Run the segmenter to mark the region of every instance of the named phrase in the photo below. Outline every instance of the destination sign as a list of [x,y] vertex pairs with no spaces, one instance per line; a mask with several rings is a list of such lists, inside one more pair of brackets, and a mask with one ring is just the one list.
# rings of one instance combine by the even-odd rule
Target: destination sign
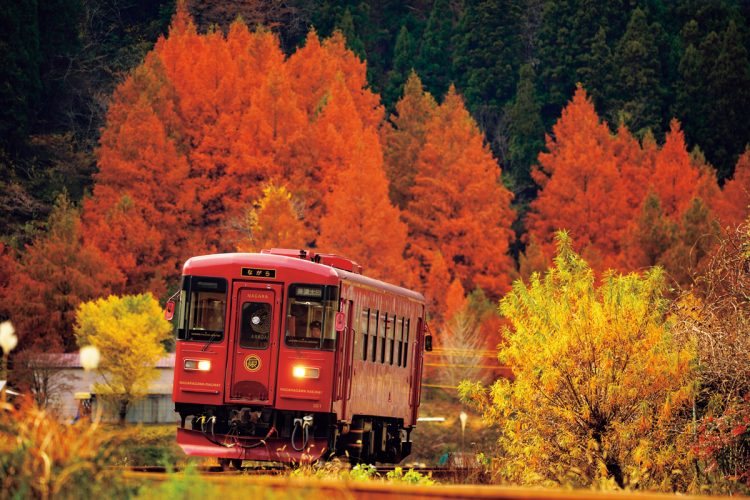
[[323,290],[321,288],[303,287],[298,286],[295,291],[295,295],[298,297],[306,297],[321,298],[323,294]]
[[276,271],[272,269],[248,268],[242,268],[241,274],[246,277],[263,278],[276,278]]

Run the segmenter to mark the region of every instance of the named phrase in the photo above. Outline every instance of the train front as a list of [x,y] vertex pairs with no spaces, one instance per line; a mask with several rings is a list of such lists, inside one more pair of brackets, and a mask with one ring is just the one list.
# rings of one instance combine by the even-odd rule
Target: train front
[[330,268],[297,258],[260,254],[224,254],[192,258],[184,265],[182,285],[175,307],[177,332],[173,400],[182,422],[177,434],[177,442],[188,455],[211,456],[238,466],[243,460],[306,462],[318,459],[335,446],[336,415],[332,412],[333,384],[336,361],[336,312],[338,308],[338,277]]

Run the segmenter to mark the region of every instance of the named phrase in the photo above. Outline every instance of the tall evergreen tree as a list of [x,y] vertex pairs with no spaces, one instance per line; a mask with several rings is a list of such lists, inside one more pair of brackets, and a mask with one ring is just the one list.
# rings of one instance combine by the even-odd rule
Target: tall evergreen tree
[[42,83],[40,77],[41,55],[39,41],[38,8],[36,0],[25,2],[4,2],[0,14],[0,146],[18,146],[25,136],[40,98]]
[[584,65],[578,69],[577,74],[582,84],[589,94],[600,116],[608,120],[611,124],[616,125],[613,115],[612,101],[617,95],[615,87],[617,78],[615,70],[616,66],[607,39],[605,27],[601,26],[592,42],[591,51],[583,56]]
[[458,26],[457,41],[454,54],[454,65],[459,89],[465,97],[470,109],[486,106],[498,110],[513,97],[515,89],[522,50],[521,35],[521,3],[517,0],[468,0]]
[[544,147],[544,128],[540,113],[541,108],[536,95],[535,86],[535,72],[531,65],[527,64],[521,67],[515,100],[510,105],[507,114],[509,122],[510,141],[508,151],[508,170],[514,181],[516,194],[530,189],[533,185],[531,177],[531,165],[536,162],[537,156]]
[[544,104],[543,115],[546,125],[550,126],[560,115],[562,108],[574,93],[579,76],[576,71],[586,65],[592,46],[600,27],[605,27],[609,43],[619,39],[624,32],[630,13],[627,0],[614,0],[606,2],[590,2],[582,0],[547,0],[539,33],[539,46],[541,99]]
[[403,92],[404,86],[411,70],[414,66],[415,62],[415,52],[413,40],[406,25],[403,25],[396,40],[392,67],[387,76],[387,82],[383,97],[386,105],[391,110]]
[[710,162],[716,167],[720,180],[730,177],[735,161],[750,138],[750,131],[747,120],[737,118],[748,114],[748,91],[750,66],[747,49],[748,45],[746,19],[742,14],[737,2],[730,0],[680,0],[674,9],[675,16],[684,24],[681,33],[681,43],[684,48],[679,61],[679,77],[675,85],[675,101],[674,114],[684,122],[685,132],[691,146],[699,145]]
[[721,179],[729,177],[739,154],[743,151],[750,138],[750,63],[748,52],[743,43],[743,38],[735,21],[731,21],[723,34],[719,53],[711,72],[706,75],[710,87],[711,105],[708,110],[709,129],[712,135],[707,138],[705,146],[708,158],[715,166]]
[[660,63],[654,33],[657,29],[649,24],[645,12],[637,7],[632,13],[627,29],[619,43],[614,57],[614,61],[618,71],[618,93],[620,97],[616,102],[622,119],[635,134],[640,137],[648,130],[652,130],[656,135],[660,135],[663,109],[660,70]]
[[416,66],[417,73],[421,76],[425,89],[439,100],[444,96],[453,80],[452,61],[453,46],[452,41],[454,34],[454,21],[449,0],[435,0],[424,32],[421,40],[419,53]]
[[362,41],[359,37],[355,29],[354,20],[350,10],[346,8],[336,27],[341,31],[345,38],[347,47],[363,60],[367,60],[367,55],[364,43]]

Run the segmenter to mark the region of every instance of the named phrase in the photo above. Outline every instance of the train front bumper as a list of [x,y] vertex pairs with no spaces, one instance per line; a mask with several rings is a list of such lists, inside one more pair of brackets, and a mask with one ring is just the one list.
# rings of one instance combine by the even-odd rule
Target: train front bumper
[[[187,455],[213,457],[219,458],[290,463],[311,463],[321,458],[328,450],[328,440],[324,438],[311,438],[302,451],[296,451],[289,439],[273,438],[266,439],[220,435],[211,436],[200,431],[177,428],[177,443]],[[302,446],[298,441],[297,446]]]

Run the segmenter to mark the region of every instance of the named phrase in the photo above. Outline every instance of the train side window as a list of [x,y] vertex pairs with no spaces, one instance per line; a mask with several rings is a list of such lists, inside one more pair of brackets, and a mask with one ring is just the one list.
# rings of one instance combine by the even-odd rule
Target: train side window
[[293,284],[289,288],[289,297],[286,324],[285,342],[288,347],[311,349],[334,350],[336,343],[337,333],[335,329],[335,313],[338,307],[338,287],[317,285]]
[[367,360],[368,346],[369,323],[370,317],[370,309],[368,308],[362,311],[361,318],[361,324],[360,328],[363,334],[363,345],[362,360],[365,361]]
[[381,350],[380,363],[385,365],[386,359],[386,334],[388,327],[388,315],[389,314],[385,313],[382,323],[383,327],[380,333],[381,342]]
[[403,352],[403,332],[404,319],[402,316],[398,321],[396,328],[396,335],[398,343],[397,360],[397,366],[402,366]]
[[406,318],[404,326],[405,339],[404,341],[405,347],[404,351],[403,366],[406,367],[408,363],[409,353],[410,352],[409,347],[409,342],[410,318]]
[[396,328],[397,323],[396,318],[398,316],[394,315],[391,321],[388,331],[388,365],[394,365],[395,344]]
[[372,332],[372,347],[371,358],[372,362],[376,362],[377,350],[377,336],[379,329],[380,317],[379,310],[377,310],[373,313],[374,319],[374,326]]

